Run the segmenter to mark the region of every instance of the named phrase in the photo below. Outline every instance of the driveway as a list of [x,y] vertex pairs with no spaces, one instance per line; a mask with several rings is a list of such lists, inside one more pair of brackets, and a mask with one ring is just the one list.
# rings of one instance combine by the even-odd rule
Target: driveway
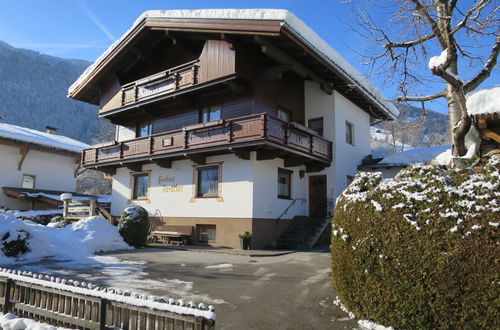
[[149,248],[100,256],[86,264],[66,262],[46,262],[28,265],[18,268],[89,281],[104,285],[124,288],[160,296],[177,297],[215,305],[217,314],[217,329],[350,329],[357,328],[357,322],[348,318],[346,314],[332,303],[335,295],[332,289],[329,276],[330,268],[330,254],[326,251],[299,252],[278,256],[254,257],[195,251],[184,251]]

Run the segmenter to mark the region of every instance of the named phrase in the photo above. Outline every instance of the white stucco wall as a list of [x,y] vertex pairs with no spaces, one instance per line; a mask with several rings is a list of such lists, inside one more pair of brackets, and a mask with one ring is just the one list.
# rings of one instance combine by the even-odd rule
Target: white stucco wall
[[[193,199],[193,164],[190,160],[174,161],[171,169],[162,168],[152,164],[143,166],[143,171],[151,171],[150,178],[149,199],[130,201],[132,184],[131,179],[132,171],[125,168],[119,168],[113,178],[112,215],[117,216],[132,203],[142,206],[153,216],[158,208],[162,217],[206,217],[229,218],[263,218],[276,219],[290,204],[292,200],[278,198],[278,186],[277,181],[278,167],[283,168],[283,159],[256,161],[256,153],[252,151],[250,160],[242,160],[233,155],[207,157],[207,164],[222,162],[222,192],[223,202],[213,198],[203,198]],[[299,167],[286,168],[293,171],[292,178],[292,198],[306,198],[305,192],[306,180],[299,178]],[[282,219],[290,219],[297,215],[306,215],[306,205],[298,202]],[[166,185],[183,187],[174,192],[165,192],[159,181],[160,176],[174,179]]]
[[[335,196],[337,196],[344,190],[347,185],[347,175],[355,176],[357,172],[357,166],[361,163],[362,159],[371,153],[370,144],[370,118],[369,114],[362,110],[339,93],[335,91],[335,142],[334,159],[336,170],[335,174],[336,178]],[[354,125],[354,145],[346,143],[346,120]]]
[[[333,154],[333,158],[332,165],[320,172],[307,174],[307,178],[312,175],[319,175],[323,174],[327,175],[327,197],[335,199],[343,190],[347,184],[347,176],[350,175],[354,176],[357,172],[357,167],[363,158],[370,153],[370,118],[368,114],[347,99],[339,93],[335,91],[330,95],[321,90],[318,83],[311,81],[305,81],[305,119],[306,123],[311,119],[323,117],[324,133],[324,137],[333,142],[332,150]],[[346,143],[345,133],[345,122],[348,121],[354,124],[354,146]],[[308,185],[305,186],[306,190],[308,190]],[[308,197],[309,192],[305,193]]]
[[[171,169],[162,168],[152,164],[143,166],[144,171],[151,170],[150,178],[149,201],[141,201],[137,200],[129,202],[131,195],[131,171],[125,168],[119,168],[113,178],[112,206],[111,211],[113,215],[117,216],[131,203],[143,206],[152,216],[158,208],[162,217],[207,217],[230,218],[252,218],[252,195],[253,169],[251,161],[242,160],[233,155],[225,155],[221,156],[207,157],[207,165],[216,162],[222,162],[222,192],[223,202],[213,198],[199,198],[192,200],[193,194],[193,167],[194,163],[189,160],[173,161]],[[177,186],[179,191],[164,192],[163,185]],[[159,176],[173,178],[173,182],[159,184]]]
[[[300,179],[299,174],[300,167],[292,167],[284,168],[282,159],[277,158],[272,160],[260,161],[255,160],[255,155],[252,157],[254,169],[254,189],[253,194],[254,198],[253,211],[253,218],[276,219],[287,209],[295,198],[307,199],[306,191],[307,181],[306,177]],[[293,172],[291,176],[291,199],[282,199],[278,198],[278,168],[282,168]],[[307,216],[307,204],[301,201],[297,201],[280,219],[291,219],[295,216]]]
[[[21,170],[18,170],[18,164],[21,158],[19,147],[4,145],[0,145],[0,187],[21,187],[23,174],[36,175],[35,189],[42,189],[66,191],[74,192],[76,188],[76,178],[74,178],[74,172],[77,166],[75,158],[51,153],[33,150],[29,151],[22,165]],[[31,205],[14,198],[9,198],[0,191],[0,206],[12,209],[25,209]]]

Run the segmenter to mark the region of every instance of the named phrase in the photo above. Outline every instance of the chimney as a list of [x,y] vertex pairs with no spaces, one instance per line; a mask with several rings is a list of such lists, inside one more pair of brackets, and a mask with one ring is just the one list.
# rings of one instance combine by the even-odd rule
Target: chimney
[[49,126],[46,126],[46,133],[57,135],[57,128]]

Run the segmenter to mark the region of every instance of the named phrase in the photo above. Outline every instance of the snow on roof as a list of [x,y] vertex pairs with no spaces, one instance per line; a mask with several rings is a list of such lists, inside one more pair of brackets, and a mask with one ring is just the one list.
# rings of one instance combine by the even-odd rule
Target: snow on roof
[[442,146],[436,146],[424,148],[418,148],[405,151],[398,153],[392,154],[388,156],[381,160],[378,164],[386,164],[396,166],[405,166],[410,164],[423,163],[429,162],[445,151],[449,150],[452,146],[446,145]]
[[17,142],[34,144],[46,148],[60,150],[75,153],[80,153],[82,149],[89,148],[90,146],[77,140],[67,137],[59,135],[51,134],[28,128],[4,123],[0,123],[0,140],[5,139],[12,140]]
[[466,103],[467,109],[469,115],[478,115],[485,114],[500,113],[500,85],[491,88],[479,90],[475,92],[468,94]]
[[129,30],[123,34],[120,38],[110,45],[108,49],[96,59],[68,89],[69,95],[89,77],[89,76],[114,49],[125,39],[140,22],[146,18],[184,18],[207,19],[234,19],[267,20],[276,20],[283,21],[282,25],[315,51],[340,72],[354,85],[359,86],[364,94],[383,109],[389,117],[395,118],[399,114],[399,110],[390,102],[382,96],[379,90],[363,75],[356,69],[314,31],[290,11],[282,9],[202,9],[198,10],[150,10],[145,12],[137,19]]

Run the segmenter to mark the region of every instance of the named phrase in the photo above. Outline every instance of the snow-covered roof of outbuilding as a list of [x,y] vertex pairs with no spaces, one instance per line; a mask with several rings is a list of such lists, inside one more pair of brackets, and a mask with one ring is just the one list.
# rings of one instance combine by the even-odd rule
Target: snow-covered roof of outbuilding
[[487,89],[482,89],[469,94],[466,102],[468,114],[473,116],[489,114],[500,113],[500,85]]
[[28,128],[5,123],[0,123],[0,140],[9,141],[14,143],[27,144],[46,149],[48,149],[75,154],[80,154],[81,150],[90,147],[90,146],[80,141],[64,136],[51,134]]
[[406,166],[411,164],[422,163],[426,163],[434,159],[439,155],[448,150],[452,147],[448,145],[444,145],[442,146],[437,146],[422,148],[417,148],[389,155],[380,161],[377,165],[394,166]]
[[384,113],[386,117],[394,119],[399,114],[399,110],[392,103],[386,99],[374,85],[316,33],[301,20],[288,10],[278,9],[202,9],[198,10],[152,10],[144,12],[134,23],[130,29],[116,41],[100,56],[84,72],[68,89],[68,96],[73,97],[77,89],[84,85],[91,75],[96,71],[100,70],[104,61],[122,44],[126,42],[136,27],[146,19],[200,19],[229,20],[247,20],[280,21],[280,25],[313,51],[318,56],[332,67],[347,81],[349,85],[357,88],[364,97],[374,104]]

